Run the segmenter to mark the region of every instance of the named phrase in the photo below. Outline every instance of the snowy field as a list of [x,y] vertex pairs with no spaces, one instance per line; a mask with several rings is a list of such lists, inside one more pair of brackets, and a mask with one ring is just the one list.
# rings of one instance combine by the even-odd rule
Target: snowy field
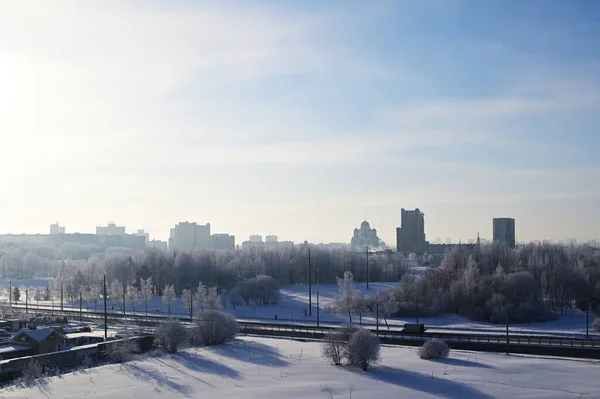
[[299,342],[294,340],[241,337],[226,345],[207,349],[191,349],[179,354],[145,358],[122,365],[108,365],[44,380],[35,387],[24,389],[8,388],[0,391],[0,398],[27,398],[36,399],[59,398],[161,398],[184,397],[263,399],[351,398],[355,399],[430,398],[485,399],[489,398],[600,399],[600,384],[597,377],[600,370],[600,361],[566,360],[537,357],[453,351],[449,359],[438,361],[421,360],[417,357],[413,348],[383,347],[381,364],[365,372],[346,367],[330,365],[320,357],[320,345],[316,342]]
[[[224,311],[233,314],[240,320],[254,321],[258,319],[263,321],[274,322],[277,314],[277,322],[286,323],[316,323],[317,318],[316,303],[317,290],[319,294],[320,320],[323,325],[330,323],[343,323],[348,321],[347,317],[333,314],[329,311],[333,298],[339,294],[337,284],[314,286],[312,294],[312,315],[307,315],[309,299],[307,286],[285,287],[282,291],[280,303],[276,305],[257,305],[253,304],[237,306],[235,312],[228,303]],[[579,312],[571,312],[552,321],[537,323],[514,324],[510,326],[512,333],[526,333],[533,334],[546,333],[572,335],[584,334],[586,329],[585,313]],[[506,328],[502,325],[492,325],[488,323],[472,321],[463,316],[451,315],[443,315],[435,317],[422,317],[418,320],[425,324],[429,331],[446,332],[466,331],[487,333],[494,332],[503,333]],[[364,295],[374,295],[379,292],[393,287],[396,283],[371,283],[368,291],[365,283],[354,284]],[[168,314],[168,307],[160,297],[153,297],[148,304],[148,310],[150,314],[164,315]],[[177,298],[171,305],[171,315],[188,316],[190,310]],[[391,327],[400,327],[407,323],[412,323],[416,322],[415,318],[399,318],[387,320]],[[144,314],[144,304],[142,299],[135,302],[135,313]],[[374,313],[363,316],[363,323],[376,324]],[[94,302],[83,300],[83,308],[91,311],[95,309]],[[109,299],[108,303],[109,311],[119,312],[119,306]],[[72,301],[64,306],[79,309],[79,301]],[[594,334],[593,329],[594,316],[590,314],[589,327],[590,333]],[[134,313],[134,307],[128,301],[127,306],[127,313]],[[100,299],[96,305],[98,311],[103,310],[103,304]],[[53,303],[40,301],[38,305],[51,307]],[[59,308],[59,301],[54,301],[55,308]],[[20,304],[24,305],[24,298],[22,294]],[[30,305],[37,305],[36,301],[31,301]],[[354,318],[353,322],[359,322],[358,318]]]

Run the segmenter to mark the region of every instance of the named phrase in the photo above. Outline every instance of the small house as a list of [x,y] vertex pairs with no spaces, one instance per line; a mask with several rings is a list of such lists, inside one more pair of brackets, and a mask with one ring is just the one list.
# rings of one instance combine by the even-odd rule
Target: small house
[[24,344],[18,344],[11,342],[2,342],[0,345],[0,360],[14,359],[15,358],[29,356],[32,354],[30,345]]
[[64,350],[67,344],[67,338],[62,334],[52,328],[42,328],[37,330],[22,329],[12,338],[11,342],[22,345],[28,345],[31,347],[33,354],[41,354],[61,351]]
[[19,331],[21,329],[26,327],[26,322],[22,320],[18,319],[3,319],[1,320],[0,321],[0,328],[5,330],[9,332]]
[[97,343],[105,341],[103,335],[93,334],[95,333],[81,332],[74,333],[69,333],[65,334],[67,341],[68,346],[79,346]]

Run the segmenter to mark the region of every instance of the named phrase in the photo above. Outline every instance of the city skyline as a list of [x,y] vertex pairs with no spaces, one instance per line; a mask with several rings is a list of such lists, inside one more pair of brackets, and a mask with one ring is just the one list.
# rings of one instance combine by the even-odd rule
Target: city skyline
[[472,3],[462,1],[302,3],[183,2],[103,2],[94,4],[72,1],[46,3],[5,2],[0,5],[0,35],[12,39],[0,42],[0,176],[3,180],[0,233],[44,233],[56,219],[70,231],[91,232],[97,223],[111,219],[132,229],[143,228],[155,239],[167,240],[173,224],[186,220],[213,224],[216,233],[227,232],[243,239],[253,234],[277,234],[282,241],[344,242],[365,217],[387,244],[394,247],[401,208],[425,210],[428,241],[469,241],[477,237],[492,239],[492,218],[510,217],[517,220],[517,240],[599,240],[600,162],[598,158],[600,114],[600,48],[593,37],[600,37],[600,3],[551,1]]

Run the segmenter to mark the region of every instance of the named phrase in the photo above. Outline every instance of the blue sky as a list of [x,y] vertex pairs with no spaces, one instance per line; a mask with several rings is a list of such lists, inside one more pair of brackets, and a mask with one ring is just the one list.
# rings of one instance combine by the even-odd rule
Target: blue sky
[[600,3],[593,1],[493,1],[430,1],[278,2],[106,1],[17,2],[0,4],[0,36],[12,38],[0,42],[0,161],[4,206],[0,208],[0,232],[42,232],[57,219],[71,231],[89,231],[111,219],[132,229],[145,228],[155,238],[166,239],[170,227],[183,219],[212,223],[214,231],[235,233],[240,243],[250,234],[277,234],[283,239],[318,242],[347,241],[365,216],[387,242],[393,245],[401,208],[419,207],[426,213],[426,231],[430,240],[468,241],[478,234],[490,238],[492,217],[516,217],[518,239],[599,240],[600,163],[598,159],[600,110]]

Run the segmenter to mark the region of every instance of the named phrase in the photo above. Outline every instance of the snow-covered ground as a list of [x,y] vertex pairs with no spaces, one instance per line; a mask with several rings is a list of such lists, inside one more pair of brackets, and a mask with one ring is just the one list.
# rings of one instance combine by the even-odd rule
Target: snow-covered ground
[[44,380],[34,387],[25,389],[5,389],[0,391],[0,398],[28,398],[32,399],[63,398],[153,398],[184,397],[266,399],[352,398],[356,399],[427,398],[485,399],[489,398],[600,399],[600,385],[597,376],[600,371],[600,362],[544,358],[540,357],[474,353],[463,351],[453,351],[449,359],[438,361],[421,360],[416,355],[414,348],[382,347],[382,362],[365,372],[346,367],[328,365],[320,356],[320,343],[278,339],[241,337],[226,345],[205,349],[191,349],[179,354],[150,357],[121,365],[108,365]]
[[[228,303],[224,311],[234,314],[238,319],[252,321],[258,319],[264,321],[275,322],[275,315],[278,322],[289,323],[316,323],[317,317],[317,292],[319,292],[320,323],[324,324],[348,322],[348,317],[333,314],[329,311],[333,298],[339,294],[337,284],[312,286],[312,315],[305,315],[308,311],[309,296],[307,286],[296,286],[283,288],[280,303],[276,305],[239,305],[234,311]],[[579,334],[584,334],[586,330],[586,322],[585,313],[579,312],[571,312],[551,322],[515,324],[510,326],[512,333],[526,333],[530,334],[545,333],[574,335]],[[430,331],[443,332],[448,331],[495,332],[502,333],[506,328],[502,325],[492,325],[488,323],[472,321],[463,316],[451,315],[444,315],[435,317],[420,317],[419,322],[424,323]],[[364,283],[354,284],[364,295],[374,295],[393,286],[397,283],[370,283],[368,291]],[[148,304],[148,310],[150,314],[167,315],[168,307],[160,297],[153,297]],[[189,311],[179,298],[171,304],[171,315],[189,316]],[[412,323],[416,322],[415,318],[399,318],[387,320],[391,327],[400,327],[407,323]],[[95,308],[94,302],[83,300],[83,308],[91,311],[103,309],[103,304],[101,300],[97,301]],[[145,314],[145,306],[141,299],[135,302],[135,313]],[[363,317],[363,323],[376,324],[375,314],[368,314]],[[116,303],[109,299],[108,303],[109,311],[119,312],[120,308]],[[79,309],[79,300],[68,303],[64,302],[66,307]],[[593,325],[594,317],[590,314],[589,325],[589,330],[593,335]],[[40,301],[38,305],[52,307],[52,302]],[[127,306],[127,313],[133,313],[134,308],[128,301]],[[59,301],[54,301],[54,307],[59,308]],[[24,305],[24,298],[22,294],[20,303]],[[30,301],[30,305],[37,305],[36,301]]]

